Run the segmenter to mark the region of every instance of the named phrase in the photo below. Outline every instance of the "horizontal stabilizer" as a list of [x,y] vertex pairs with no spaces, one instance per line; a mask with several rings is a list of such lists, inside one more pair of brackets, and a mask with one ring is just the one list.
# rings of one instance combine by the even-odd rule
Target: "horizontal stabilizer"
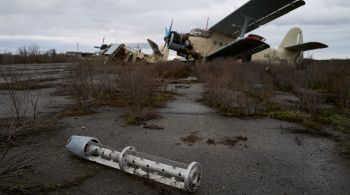
[[237,59],[241,59],[245,57],[249,56],[264,50],[268,48],[270,48],[270,46],[264,42],[260,40],[248,37],[247,37],[243,39],[240,39],[212,53],[207,56],[207,59],[211,60],[216,58],[225,57],[232,57]]
[[287,50],[295,52],[300,52],[312,50],[319,49],[328,48],[328,45],[322,44],[324,43],[314,42],[307,42],[309,43],[305,43],[297,45],[286,47],[284,48]]

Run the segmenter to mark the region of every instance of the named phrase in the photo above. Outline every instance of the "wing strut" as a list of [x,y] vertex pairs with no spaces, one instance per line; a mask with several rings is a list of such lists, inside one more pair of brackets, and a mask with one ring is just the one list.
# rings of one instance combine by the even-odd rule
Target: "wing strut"
[[242,15],[244,18],[244,23],[243,27],[241,31],[240,38],[243,39],[245,34],[246,34],[247,30],[248,30],[249,24],[251,20],[251,18],[247,16],[242,14]]

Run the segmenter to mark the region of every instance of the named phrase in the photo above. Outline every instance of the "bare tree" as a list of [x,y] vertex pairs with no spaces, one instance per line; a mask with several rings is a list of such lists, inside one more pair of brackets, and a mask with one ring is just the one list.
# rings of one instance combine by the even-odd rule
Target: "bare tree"
[[[28,128],[31,129],[30,125],[37,122],[37,117],[39,101],[41,95],[41,91],[32,91],[25,81],[30,79],[30,76],[26,76],[23,72],[17,70],[14,72],[12,71],[10,66],[3,66],[0,73],[0,77],[3,81],[2,86],[4,93],[4,100],[1,106],[6,115],[7,120],[5,131],[4,129],[1,136],[5,136],[7,142],[10,142],[14,136],[21,132],[25,132]],[[32,118],[28,117],[29,113],[32,113]]]
[[28,58],[29,54],[27,46],[22,46],[24,47],[19,47],[18,49],[18,53],[21,58],[22,58],[21,62],[23,63],[27,63],[28,62]]
[[41,53],[40,52],[40,48],[37,44],[33,44],[28,47],[28,52],[31,64],[32,63],[38,63],[40,62],[39,59]]

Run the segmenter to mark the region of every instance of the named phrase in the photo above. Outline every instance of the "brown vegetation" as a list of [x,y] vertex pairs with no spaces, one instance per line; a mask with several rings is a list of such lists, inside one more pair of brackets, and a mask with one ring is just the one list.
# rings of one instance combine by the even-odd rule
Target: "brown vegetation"
[[[205,82],[208,88],[205,99],[209,104],[215,106],[221,114],[231,116],[268,116],[274,118],[296,122],[300,122],[306,126],[315,129],[320,129],[319,122],[334,125],[336,128],[344,130],[350,127],[349,117],[350,113],[349,105],[350,97],[350,61],[306,61],[303,65],[304,69],[296,69],[295,67],[286,65],[276,65],[253,63],[239,63],[228,59],[215,61],[198,67],[200,76]],[[301,99],[292,106],[283,105],[270,101],[276,91],[281,91],[286,92]]]
[[156,118],[157,114],[154,108],[162,106],[164,102],[168,100],[172,96],[166,90],[166,83],[162,79],[169,78],[180,78],[185,77],[191,73],[192,66],[188,65],[167,63],[155,64],[140,63],[136,64],[121,63],[104,63],[103,59],[95,58],[82,60],[73,71],[71,75],[71,83],[66,86],[66,91],[75,98],[76,104],[69,110],[63,113],[63,116],[79,115],[92,113],[93,108],[101,106],[118,106],[126,108],[124,115],[127,124],[141,124],[145,121]]
[[39,46],[35,44],[31,44],[33,45],[25,46],[18,48],[16,53],[15,53],[10,52],[0,53],[0,64],[29,64],[50,63],[64,63],[77,61],[75,56],[68,56],[64,54],[58,54],[55,49],[51,49],[47,51],[43,52],[41,51]]
[[268,101],[272,94],[273,90],[273,79],[265,72],[265,66],[261,64],[243,64],[230,60],[219,60],[207,64],[199,65],[198,69],[202,79],[206,82],[208,90],[205,98],[209,104],[217,107],[220,113],[224,115],[255,115],[265,111]]
[[0,122],[0,136],[1,144],[14,144],[15,141],[20,138],[36,132],[48,129],[54,127],[56,120],[47,118],[39,117],[38,115],[40,111],[39,107],[39,103],[41,96],[41,90],[32,90],[32,85],[28,82],[22,80],[30,79],[23,72],[17,71],[16,74],[7,74],[10,70],[1,69],[0,76],[2,82],[0,86],[3,94],[3,101],[0,102],[1,110],[5,111],[7,114],[6,118],[2,118]]
[[18,154],[10,153],[9,149],[5,149],[0,156],[0,194],[25,194],[26,190],[23,189],[23,185],[28,183],[22,179],[26,176],[35,168],[43,164],[43,163],[38,160],[38,158],[32,155],[26,155],[27,151]]
[[196,66],[190,63],[185,63],[179,62],[173,61],[175,62],[170,62],[154,64],[152,66],[153,71],[155,75],[154,76],[166,79],[177,79],[186,78],[193,75],[195,72]]

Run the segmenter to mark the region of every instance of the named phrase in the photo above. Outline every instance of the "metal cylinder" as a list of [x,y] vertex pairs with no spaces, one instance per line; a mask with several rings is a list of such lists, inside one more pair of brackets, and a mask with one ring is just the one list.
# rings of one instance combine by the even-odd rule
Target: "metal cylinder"
[[137,152],[135,148],[130,146],[125,148],[122,150],[117,150],[101,144],[98,139],[89,137],[73,136],[69,140],[66,148],[75,155],[88,160],[114,168],[119,169],[125,172],[143,177],[175,187],[187,190],[187,191],[192,192],[198,190],[201,178],[201,168],[199,163],[194,162],[189,165],[184,164],[148,154]]

